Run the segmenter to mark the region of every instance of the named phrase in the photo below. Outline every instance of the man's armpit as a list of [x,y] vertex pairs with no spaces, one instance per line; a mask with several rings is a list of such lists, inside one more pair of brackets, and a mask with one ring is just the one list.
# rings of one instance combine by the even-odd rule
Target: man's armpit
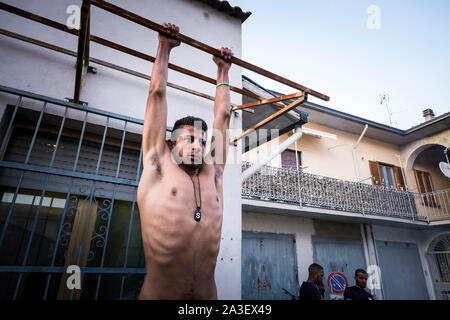
[[161,164],[160,159],[157,153],[154,153],[151,158],[152,166],[154,166],[159,176],[162,176]]
[[144,162],[144,166],[145,170],[155,171],[158,176],[162,178],[161,160],[160,155],[155,151],[150,151],[147,157]]

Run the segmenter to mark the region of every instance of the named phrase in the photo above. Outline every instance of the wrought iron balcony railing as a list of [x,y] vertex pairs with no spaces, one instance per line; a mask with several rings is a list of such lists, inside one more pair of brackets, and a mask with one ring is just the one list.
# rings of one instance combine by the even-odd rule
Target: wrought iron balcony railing
[[450,218],[450,188],[448,189],[440,190],[421,194],[415,193],[414,198],[416,207],[419,213],[423,213],[428,221],[446,220]]
[[[302,206],[317,207],[335,210],[347,211],[359,213],[411,219],[427,219],[427,217],[417,212],[414,193],[376,186],[316,175],[290,169],[265,166],[252,176],[243,182],[242,189],[242,196],[302,205]],[[243,171],[252,165],[251,163],[243,162]]]

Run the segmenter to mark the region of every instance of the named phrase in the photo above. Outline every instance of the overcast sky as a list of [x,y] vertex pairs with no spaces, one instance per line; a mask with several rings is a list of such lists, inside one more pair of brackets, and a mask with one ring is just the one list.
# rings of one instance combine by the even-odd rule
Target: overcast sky
[[[331,101],[326,102],[310,96],[310,101],[384,124],[390,124],[386,104],[380,105],[380,95],[386,94],[390,97],[387,103],[391,113],[392,126],[403,129],[409,128],[423,122],[422,109],[431,108],[436,116],[450,111],[450,0],[385,0],[381,1],[351,0],[297,0],[228,0],[233,5],[253,13],[243,24],[243,59],[329,96]],[[292,93],[296,90],[243,69],[243,73],[265,87],[285,93]]]

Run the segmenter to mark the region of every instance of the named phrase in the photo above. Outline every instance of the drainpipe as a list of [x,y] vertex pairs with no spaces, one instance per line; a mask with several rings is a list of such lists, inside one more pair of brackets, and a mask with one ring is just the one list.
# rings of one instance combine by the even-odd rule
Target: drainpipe
[[395,154],[399,161],[400,166],[402,174],[403,181],[405,186],[406,191],[408,191],[408,188],[405,175],[404,170],[402,165],[401,156],[399,154]]
[[356,148],[354,144],[352,144],[352,150],[354,166],[355,170],[356,180],[358,182],[360,182],[360,176],[359,169],[357,161],[356,150]]
[[365,224],[363,222],[360,226],[364,249],[367,266],[372,266],[368,273],[370,278],[367,280],[371,280],[375,277],[377,277],[378,288],[373,287],[371,290],[372,295],[378,300],[382,300],[384,299],[383,295],[381,275],[381,271],[378,264],[378,258],[376,252],[375,242],[373,237],[372,226],[369,224]]
[[[402,176],[406,191],[409,191],[404,170],[402,165],[401,156],[398,154],[394,154],[398,159],[399,161],[402,174]],[[413,205],[412,202],[411,198],[408,198],[408,201],[411,213],[411,217],[413,221],[415,220],[414,213]]]
[[357,178],[357,182],[360,182],[360,178],[359,167],[357,161],[356,150],[360,142],[368,128],[368,125],[366,124],[364,129],[362,133],[356,143],[351,145],[352,149],[353,158],[355,170],[356,178]]
[[[301,194],[300,179],[298,155],[297,140],[295,142],[295,148],[296,164],[297,180],[299,199],[299,207],[302,208],[302,199]],[[295,133],[295,128],[293,131],[294,135]]]
[[295,133],[278,146],[278,148],[266,155],[242,173],[242,182],[248,178],[258,171],[262,167],[268,163],[277,156],[302,137],[302,133],[301,126],[295,126]]

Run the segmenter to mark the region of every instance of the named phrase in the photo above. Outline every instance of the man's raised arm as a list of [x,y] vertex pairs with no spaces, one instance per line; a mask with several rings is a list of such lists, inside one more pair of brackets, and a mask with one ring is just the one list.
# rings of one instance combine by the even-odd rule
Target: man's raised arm
[[[149,151],[155,151],[157,155],[161,155],[166,147],[165,141],[167,120],[167,109],[166,92],[168,73],[168,62],[171,49],[179,45],[181,41],[166,36],[159,33],[158,39],[159,41],[156,59],[153,66],[149,93],[147,101],[143,130],[143,157],[145,165]],[[179,29],[176,25],[162,23],[170,35],[175,36],[179,33]]]
[[212,57],[217,66],[217,85],[214,106],[214,116],[212,140],[212,149],[211,156],[213,159],[216,168],[224,169],[227,157],[228,143],[227,132],[229,128],[231,105],[230,98],[229,79],[228,72],[231,66],[230,60],[233,55],[232,51],[227,48],[220,48],[220,50],[222,57]]

